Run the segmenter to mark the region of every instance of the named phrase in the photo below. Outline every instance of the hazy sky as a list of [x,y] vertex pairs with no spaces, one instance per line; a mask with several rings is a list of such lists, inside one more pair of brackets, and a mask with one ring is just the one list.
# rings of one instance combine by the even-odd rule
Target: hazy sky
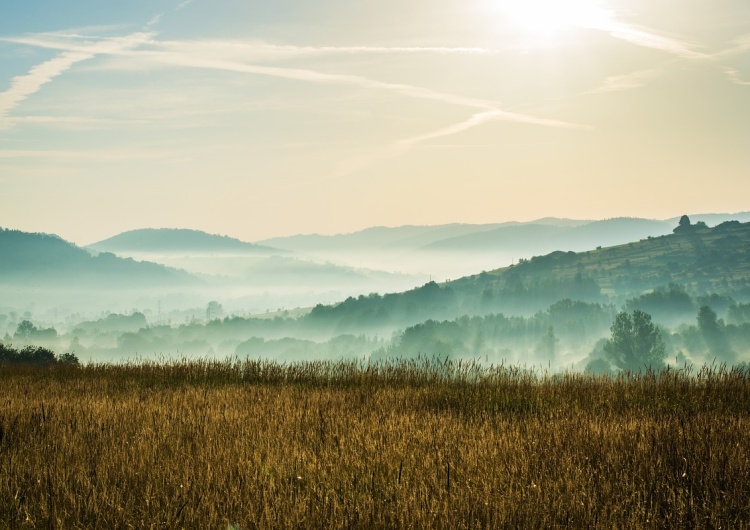
[[528,220],[549,215],[582,218],[633,216],[665,218],[685,213],[750,210],[750,2],[743,0],[239,0],[4,0],[0,8],[0,226],[31,231],[53,232],[82,245],[131,229],[145,227],[187,227],[253,240],[296,233],[352,231],[366,226]]

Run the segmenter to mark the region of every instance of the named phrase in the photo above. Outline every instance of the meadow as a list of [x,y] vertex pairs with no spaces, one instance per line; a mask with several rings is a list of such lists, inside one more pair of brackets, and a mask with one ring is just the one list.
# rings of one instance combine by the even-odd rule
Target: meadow
[[684,369],[613,378],[576,374],[552,375],[508,367],[485,367],[470,363],[420,359],[369,364],[360,362],[315,362],[284,364],[262,361],[181,361],[44,367],[0,364],[0,528],[238,528],[432,528],[441,529],[524,528],[750,528],[750,374],[743,368]]

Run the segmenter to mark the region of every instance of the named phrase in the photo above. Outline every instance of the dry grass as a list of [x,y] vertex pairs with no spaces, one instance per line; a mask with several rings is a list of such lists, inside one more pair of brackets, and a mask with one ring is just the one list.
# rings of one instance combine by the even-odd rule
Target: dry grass
[[674,372],[613,380],[574,375],[548,378],[514,370],[430,362],[368,366],[355,363],[313,363],[282,366],[269,363],[178,362],[167,365],[93,366],[48,370],[0,367],[0,528],[227,528],[230,523],[241,529],[262,528],[748,528],[750,519],[750,376],[742,371],[705,371],[690,375]]

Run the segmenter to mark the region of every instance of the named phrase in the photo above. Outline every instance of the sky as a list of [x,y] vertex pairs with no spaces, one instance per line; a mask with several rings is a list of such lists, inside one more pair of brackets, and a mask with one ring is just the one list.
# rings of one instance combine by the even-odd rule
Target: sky
[[590,219],[624,216],[666,218],[686,213],[733,212],[750,210],[750,4],[745,0],[339,0],[69,0],[5,0],[0,7],[0,227],[55,234],[83,246],[127,230],[149,227],[192,228],[252,241],[301,233],[342,233],[378,225],[477,223],[525,221],[548,216]]

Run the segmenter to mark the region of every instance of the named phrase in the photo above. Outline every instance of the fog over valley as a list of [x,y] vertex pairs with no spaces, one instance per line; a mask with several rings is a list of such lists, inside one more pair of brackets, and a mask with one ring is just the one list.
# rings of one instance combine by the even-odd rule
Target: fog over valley
[[659,221],[631,218],[590,221],[547,219],[526,223],[379,228],[332,236],[303,235],[251,243],[194,230],[138,229],[80,248],[56,236],[6,230],[0,232],[3,259],[0,263],[0,332],[6,345],[39,345],[95,362],[153,358],[265,358],[283,361],[322,359],[381,359],[429,356],[560,370],[612,372],[620,368],[606,349],[618,315],[645,315],[658,332],[666,363],[746,362],[750,335],[750,264],[747,260],[750,234],[750,214],[740,213]]

